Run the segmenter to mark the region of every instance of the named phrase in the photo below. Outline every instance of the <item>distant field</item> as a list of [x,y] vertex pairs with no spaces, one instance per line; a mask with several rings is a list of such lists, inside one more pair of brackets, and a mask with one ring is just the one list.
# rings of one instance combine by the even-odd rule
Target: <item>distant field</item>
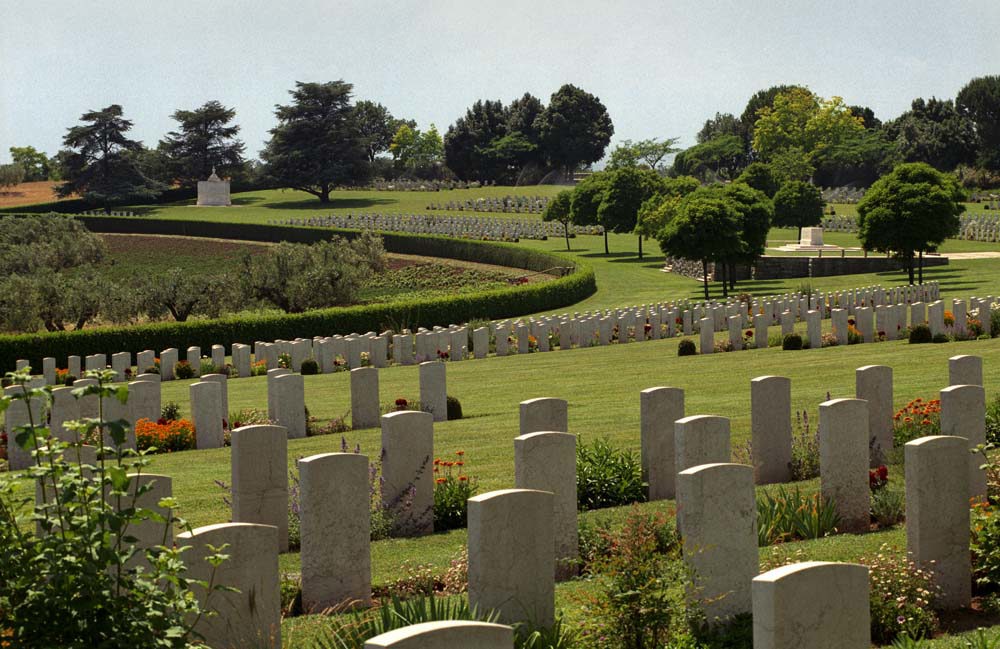
[[34,182],[23,183],[5,191],[0,191],[0,208],[6,208],[62,200],[55,196],[54,187],[60,183],[49,181],[38,181]]

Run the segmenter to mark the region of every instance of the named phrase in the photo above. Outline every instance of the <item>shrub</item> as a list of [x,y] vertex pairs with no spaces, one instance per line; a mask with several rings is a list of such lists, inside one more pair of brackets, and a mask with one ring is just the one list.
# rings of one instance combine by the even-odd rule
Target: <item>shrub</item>
[[174,374],[177,379],[184,380],[194,378],[194,370],[186,359],[176,362],[174,369]]
[[994,444],[1000,443],[1000,394],[997,394],[992,401],[987,404],[986,415],[986,439],[987,443]]
[[308,359],[303,360],[300,367],[300,374],[305,375],[315,375],[319,373],[319,367],[317,361],[311,358],[306,358]]
[[884,644],[892,642],[897,636],[905,634],[913,638],[929,638],[938,627],[938,620],[932,608],[938,592],[930,572],[920,568],[914,563],[896,555],[883,546],[875,557],[861,559],[859,563],[869,566],[870,586],[871,634],[873,643]]
[[292,369],[292,360],[290,354],[286,353],[282,353],[278,355],[277,363],[278,367],[284,369]]
[[894,434],[894,448],[901,448],[908,442],[925,436],[941,434],[940,415],[940,400],[936,399],[924,401],[921,397],[913,400],[894,414],[893,420]]
[[434,529],[440,531],[466,527],[467,515],[467,500],[477,492],[476,480],[465,473],[465,452],[460,450],[455,453],[456,460],[446,460],[435,458],[433,472],[435,480],[434,493]]
[[143,417],[135,423],[135,431],[137,447],[140,451],[154,449],[158,452],[172,452],[196,449],[196,435],[194,427],[190,421],[183,419],[170,420],[163,423],[153,422]]
[[236,429],[244,426],[257,425],[272,425],[274,422],[269,419],[267,410],[259,408],[245,408],[229,414],[230,429]]
[[461,403],[458,398],[448,395],[446,399],[447,409],[446,409],[448,421],[463,419],[463,412]]
[[871,516],[881,528],[888,528],[905,521],[905,492],[887,488],[880,488],[872,493]]
[[212,363],[211,359],[205,358],[200,359],[199,372],[199,376],[204,376],[208,374],[213,374],[218,373],[223,369],[217,367]]
[[595,509],[646,501],[646,492],[642,480],[640,457],[631,450],[616,448],[605,437],[589,444],[577,443],[577,498],[580,509]]
[[943,333],[938,333],[933,335],[931,342],[934,343],[946,343],[951,341],[948,335]]
[[149,374],[153,374],[160,375],[160,368],[156,365],[146,367],[143,373]]
[[801,350],[803,344],[801,336],[796,333],[788,333],[782,340],[782,350]]
[[818,494],[803,496],[797,487],[792,491],[787,491],[783,486],[779,486],[771,492],[766,492],[757,498],[758,545],[762,547],[780,542],[821,538],[835,531],[839,519],[835,505],[831,500],[825,500]]
[[917,324],[910,329],[909,338],[909,344],[923,344],[932,342],[932,337],[930,329],[926,324]]
[[792,459],[789,467],[792,481],[801,481],[815,478],[820,475],[819,456],[819,445],[818,430],[815,434],[810,431],[810,424],[807,410],[800,413],[796,411],[796,425],[797,433],[792,436]]
[[697,349],[695,343],[690,339],[682,339],[678,345],[678,356],[684,356],[697,355]]
[[170,401],[161,406],[161,419],[169,422],[180,418],[180,406],[176,402]]
[[973,560],[972,564],[975,582],[979,593],[993,593],[1000,592],[1000,517],[997,506],[987,501],[979,501],[973,504],[972,515],[972,548]]

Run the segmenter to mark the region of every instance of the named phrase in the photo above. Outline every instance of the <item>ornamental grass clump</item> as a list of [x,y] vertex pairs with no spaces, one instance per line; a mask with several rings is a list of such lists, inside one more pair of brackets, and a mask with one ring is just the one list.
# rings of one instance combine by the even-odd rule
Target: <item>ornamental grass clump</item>
[[615,448],[607,438],[597,438],[591,444],[578,443],[576,464],[577,470],[577,500],[580,509],[598,509],[646,501],[646,492],[642,480],[641,462],[639,456],[631,450]]
[[791,491],[786,490],[782,485],[769,492],[765,492],[757,498],[758,546],[763,547],[782,542],[822,538],[834,532],[840,521],[833,500],[824,500],[819,493],[808,497],[800,493],[798,486]]

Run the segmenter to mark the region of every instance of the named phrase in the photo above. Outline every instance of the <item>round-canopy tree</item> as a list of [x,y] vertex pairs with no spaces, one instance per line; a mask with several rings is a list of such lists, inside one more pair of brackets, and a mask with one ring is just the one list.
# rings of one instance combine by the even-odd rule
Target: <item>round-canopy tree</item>
[[[859,223],[859,238],[865,249],[883,252],[892,252],[902,259],[907,269],[910,283],[914,283],[914,254],[936,249],[945,239],[958,233],[960,225],[959,216],[965,209],[961,202],[965,195],[953,176],[938,171],[926,163],[908,163],[899,165],[891,172],[875,182],[858,205]],[[919,280],[922,284],[922,263]]]
[[[657,194],[665,191],[666,187],[663,180],[656,171],[634,167],[623,167],[609,172],[607,187],[597,212],[598,221],[606,230],[618,233],[635,232],[639,210],[645,201]],[[642,235],[638,239],[638,257],[642,260]]]
[[778,227],[792,227],[797,228],[801,239],[801,228],[820,225],[822,218],[824,203],[820,190],[808,182],[794,180],[784,183],[774,196],[774,225]]
[[548,203],[541,218],[545,221],[554,221],[563,224],[567,251],[571,250],[570,249],[568,226],[572,221],[571,203],[573,190],[562,190]]

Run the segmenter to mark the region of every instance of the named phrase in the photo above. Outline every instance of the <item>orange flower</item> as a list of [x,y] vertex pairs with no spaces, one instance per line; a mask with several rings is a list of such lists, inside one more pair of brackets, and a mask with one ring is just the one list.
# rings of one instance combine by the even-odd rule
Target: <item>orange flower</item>
[[455,454],[459,456],[463,456],[465,453],[465,451],[464,450],[460,450],[455,452]]
[[907,416],[907,417],[904,418],[904,422],[907,423],[912,423],[913,419],[912,418]]
[[921,422],[922,425],[931,425],[932,423],[933,422],[929,419],[924,418]]
[[435,481],[436,484],[441,484],[447,482],[447,479],[442,477],[441,478],[437,478]]
[[468,477],[464,475],[460,475],[458,478],[458,480],[464,482],[468,480]]

